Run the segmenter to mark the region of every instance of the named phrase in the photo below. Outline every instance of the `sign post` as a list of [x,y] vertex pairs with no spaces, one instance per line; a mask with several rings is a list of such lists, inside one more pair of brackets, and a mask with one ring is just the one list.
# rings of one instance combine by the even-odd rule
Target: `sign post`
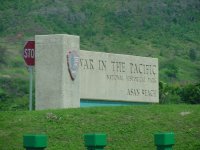
[[31,66],[29,66],[29,110],[32,111],[32,89],[33,83],[32,85],[33,81],[33,67]]
[[33,81],[33,67],[35,64],[35,41],[29,41],[25,44],[24,49],[24,51],[23,56],[26,63],[28,67],[29,73],[29,109],[31,112],[32,108],[32,91],[33,87],[32,89],[33,83],[32,85]]

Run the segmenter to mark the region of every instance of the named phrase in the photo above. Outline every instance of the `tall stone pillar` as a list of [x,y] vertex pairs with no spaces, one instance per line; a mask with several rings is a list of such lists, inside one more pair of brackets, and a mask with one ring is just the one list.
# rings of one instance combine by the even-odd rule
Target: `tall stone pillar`
[[35,98],[36,110],[49,109],[65,108],[80,107],[79,82],[78,68],[75,72],[77,78],[73,79],[70,75],[67,59],[67,54],[71,51],[80,51],[80,41],[79,36],[70,35],[64,34],[55,34],[53,35],[36,35],[35,38],[35,94]]

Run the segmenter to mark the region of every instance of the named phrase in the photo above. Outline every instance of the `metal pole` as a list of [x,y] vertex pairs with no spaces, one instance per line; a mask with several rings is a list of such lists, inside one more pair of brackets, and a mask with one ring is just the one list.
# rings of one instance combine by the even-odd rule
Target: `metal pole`
[[33,78],[33,74],[32,76],[33,71],[33,67],[31,66],[29,66],[29,73],[30,77],[29,86],[29,111],[32,111],[32,85],[33,83],[32,84],[33,80],[32,82]]

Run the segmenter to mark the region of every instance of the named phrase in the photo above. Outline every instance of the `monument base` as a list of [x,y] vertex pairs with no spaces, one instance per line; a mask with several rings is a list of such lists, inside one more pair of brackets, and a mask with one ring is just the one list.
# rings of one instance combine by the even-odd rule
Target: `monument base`
[[147,105],[150,103],[135,102],[125,102],[115,101],[111,101],[95,100],[91,100],[81,99],[80,102],[80,107],[94,107],[109,106],[125,106],[140,105]]

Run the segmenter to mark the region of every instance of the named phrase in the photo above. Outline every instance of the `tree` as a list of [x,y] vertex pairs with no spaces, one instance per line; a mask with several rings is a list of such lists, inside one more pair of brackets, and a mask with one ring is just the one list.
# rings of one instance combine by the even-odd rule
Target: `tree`
[[195,61],[197,57],[197,54],[195,49],[190,49],[189,54],[190,59],[193,61]]
[[177,77],[177,75],[179,71],[179,69],[175,64],[171,63],[167,66],[167,68],[166,72],[165,72],[168,77],[172,79],[174,78],[175,80]]

